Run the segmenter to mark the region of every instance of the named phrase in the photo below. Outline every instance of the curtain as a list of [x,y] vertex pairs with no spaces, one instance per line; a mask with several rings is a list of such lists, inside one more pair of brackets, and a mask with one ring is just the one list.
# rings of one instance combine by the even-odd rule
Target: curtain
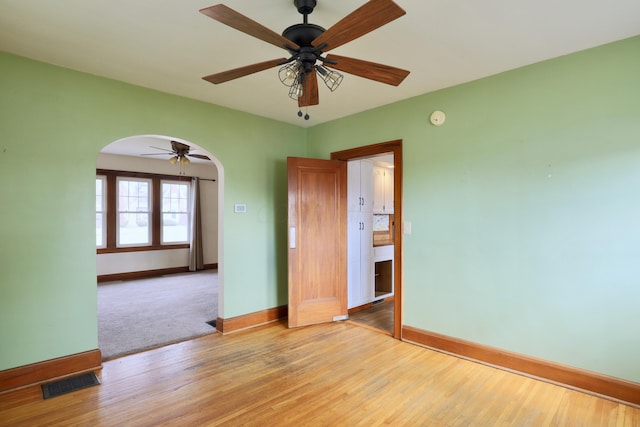
[[203,270],[204,266],[203,257],[202,232],[200,202],[199,178],[192,178],[191,187],[191,208],[190,212],[191,216],[190,227],[191,225],[190,236],[189,265],[189,271]]

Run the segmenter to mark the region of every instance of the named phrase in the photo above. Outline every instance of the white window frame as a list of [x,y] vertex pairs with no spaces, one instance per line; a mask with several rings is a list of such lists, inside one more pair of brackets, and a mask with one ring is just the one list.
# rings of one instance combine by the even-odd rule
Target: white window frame
[[[107,219],[107,206],[106,193],[107,189],[106,182],[106,175],[96,175],[96,190],[98,185],[98,181],[100,181],[102,198],[101,202],[102,210],[98,210],[96,205],[96,216],[101,213],[102,217],[102,221],[101,227],[102,233],[101,240],[103,244],[99,245],[96,240],[96,248],[105,248],[107,245],[106,239]],[[96,193],[96,202],[98,197]],[[97,219],[96,222],[97,225]]]
[[[137,247],[152,246],[152,221],[153,201],[152,196],[153,188],[152,179],[122,176],[118,176],[116,179],[116,247]],[[124,181],[130,182],[135,181],[147,183],[148,190],[147,211],[142,211],[138,210],[134,211],[121,211],[120,206],[120,183]],[[121,243],[120,222],[122,213],[135,213],[137,216],[137,212],[143,213],[147,213],[147,243],[141,243],[137,242],[133,243]]]
[[[162,179],[160,182],[160,191],[161,195],[160,208],[160,245],[188,244],[190,240],[191,218],[191,182],[187,181],[183,181],[166,179]],[[187,218],[187,235],[185,240],[181,241],[176,241],[166,242],[164,236],[164,214],[166,213],[185,214]],[[177,211],[165,211],[164,206],[164,199],[163,188],[164,184],[175,185],[184,185],[187,189],[186,210],[183,212],[179,210]]]

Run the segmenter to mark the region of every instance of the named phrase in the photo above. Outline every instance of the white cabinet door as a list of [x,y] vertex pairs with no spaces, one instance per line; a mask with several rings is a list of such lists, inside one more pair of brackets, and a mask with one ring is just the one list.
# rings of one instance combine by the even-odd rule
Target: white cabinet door
[[348,308],[356,307],[372,301],[374,297],[373,233],[373,163],[369,160],[348,161],[348,244]]
[[373,161],[364,159],[359,161],[360,165],[360,191],[363,202],[361,210],[363,212],[373,212]]
[[372,212],[373,208],[373,163],[369,160],[364,160],[350,161],[347,166],[348,174],[348,211],[355,211]]
[[348,212],[348,240],[347,244],[348,248],[348,262],[347,266],[348,274],[348,308],[352,308],[364,304],[361,285],[362,280],[360,256],[361,248],[360,240],[361,234],[361,220],[359,212]]
[[373,247],[373,212],[368,212],[366,213],[361,213],[362,228],[360,244],[361,246],[360,263],[361,269],[361,282],[363,297],[363,301],[360,305],[373,301],[375,294],[375,271]]
[[372,301],[374,297],[374,271],[375,267],[373,261],[372,213],[350,212],[348,214],[348,308],[356,307]]
[[388,214],[394,214],[394,174],[393,170],[387,169],[386,171],[384,183],[384,212]]
[[394,179],[393,170],[383,167],[375,166],[373,170],[374,182],[374,193],[373,212],[377,214],[393,214],[394,210]]
[[373,169],[373,182],[374,190],[373,213],[380,214],[384,213],[385,191],[385,172],[384,168],[375,166]]
[[347,170],[348,178],[347,176],[348,196],[348,212],[359,212],[362,204],[362,201],[360,189],[360,161],[349,161],[347,165]]

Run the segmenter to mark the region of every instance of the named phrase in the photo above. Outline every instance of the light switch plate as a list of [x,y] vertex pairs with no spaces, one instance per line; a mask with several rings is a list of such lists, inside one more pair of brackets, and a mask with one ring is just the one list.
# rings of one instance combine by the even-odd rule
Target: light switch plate
[[411,235],[412,231],[412,223],[410,222],[405,221],[404,223],[403,230],[404,234],[407,235]]
[[237,213],[246,213],[247,209],[247,208],[246,204],[235,204],[234,207],[234,212]]

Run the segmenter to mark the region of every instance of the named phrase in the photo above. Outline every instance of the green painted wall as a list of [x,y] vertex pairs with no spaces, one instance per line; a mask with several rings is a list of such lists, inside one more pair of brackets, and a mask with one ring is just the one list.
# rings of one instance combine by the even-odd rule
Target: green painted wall
[[[208,150],[223,163],[225,178],[224,198],[225,318],[286,304],[286,157],[306,155],[305,129],[215,106],[36,62],[4,53],[0,54],[0,246],[0,370],[97,348],[95,224],[93,210],[96,157],[101,148],[115,140],[131,135],[158,134],[183,138]],[[233,214],[233,203],[247,203],[247,214]]]
[[[310,156],[328,158],[331,151],[402,138],[404,150],[404,220],[412,222],[412,234],[404,237],[404,324],[634,381],[640,383],[640,262],[637,257],[640,246],[640,36],[414,98],[311,128],[307,134]],[[431,112],[440,109],[448,114],[445,125],[436,128],[427,122]]]
[[[0,54],[0,255],[0,370],[97,348],[93,191],[96,155],[102,147],[119,138],[141,134],[163,134],[188,140],[212,152],[224,166],[224,212],[225,318],[286,304],[286,156],[328,157],[331,151],[396,139],[404,140],[405,219],[413,223],[413,233],[404,239],[404,324],[640,382],[637,355],[640,351],[640,264],[637,260],[640,232],[640,41],[637,37],[429,94],[305,130],[301,128],[5,54]],[[429,126],[428,115],[437,108],[448,113],[443,127]],[[247,203],[247,214],[233,214],[233,203]]]

